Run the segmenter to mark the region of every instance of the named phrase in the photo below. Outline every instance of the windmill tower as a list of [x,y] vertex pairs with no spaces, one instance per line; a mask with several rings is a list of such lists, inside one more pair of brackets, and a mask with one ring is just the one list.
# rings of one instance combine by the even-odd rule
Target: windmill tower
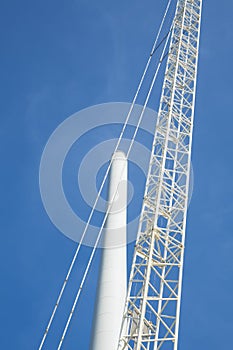
[[202,0],[178,0],[172,31],[168,58],[162,92],[157,123],[141,215],[137,239],[131,271],[126,304],[120,338],[119,349],[150,350],[164,349],[169,350],[178,350],[178,337],[185,240],[186,221],[188,200],[191,154],[194,110],[197,70]]

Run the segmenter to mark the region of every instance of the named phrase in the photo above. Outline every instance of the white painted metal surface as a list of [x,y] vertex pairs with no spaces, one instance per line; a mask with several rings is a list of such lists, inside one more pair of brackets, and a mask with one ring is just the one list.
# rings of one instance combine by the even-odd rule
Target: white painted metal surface
[[157,125],[142,210],[138,234],[130,277],[127,299],[118,349],[143,350],[178,350],[178,338],[184,249],[190,169],[193,122],[196,84],[202,0],[178,0],[176,10],[159,110]]
[[98,285],[97,296],[92,335],[91,350],[115,350],[117,349],[126,295],[127,283],[127,258],[126,249],[127,201],[127,161],[123,152],[118,151],[114,154],[110,173],[109,192],[109,205],[111,206],[106,225],[106,230],[104,234],[104,247],[102,253],[102,259],[100,269],[100,273]]

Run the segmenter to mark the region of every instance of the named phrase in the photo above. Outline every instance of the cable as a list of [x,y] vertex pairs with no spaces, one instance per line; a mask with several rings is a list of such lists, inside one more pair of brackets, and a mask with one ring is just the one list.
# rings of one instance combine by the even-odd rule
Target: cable
[[[107,178],[112,164],[112,159],[106,171],[106,172],[100,188],[95,201],[87,222],[82,235],[79,243],[72,260],[66,276],[59,294],[47,326],[40,344],[38,350],[42,350],[45,341],[59,305],[65,289],[71,273],[76,260],[80,249],[86,233],[94,212],[100,196]],[[125,131],[128,122],[132,113],[134,107],[142,85],[149,67],[158,42],[159,37],[161,32],[168,12],[171,4],[171,0],[169,0],[161,23],[155,40],[148,60],[138,86],[133,100],[129,111],[124,124],[116,146],[114,152],[115,153],[117,151]]]
[[[114,193],[114,195],[110,205],[109,205],[104,217],[104,218],[95,243],[86,268],[79,288],[77,293],[70,313],[61,338],[58,346],[57,350],[60,350],[64,340],[70,323],[78,301],[84,284],[92,262],[99,242],[102,232],[112,205],[116,197],[119,183]],[[163,51],[162,51],[158,66],[153,77],[148,94],[147,94],[145,102],[143,106],[143,109],[140,115],[135,131],[128,150],[126,158],[128,158],[130,153],[136,137],[147,105],[159,71],[161,65],[163,60],[164,53],[166,49],[169,39],[170,35],[169,36],[168,34],[165,44]],[[121,178],[124,170],[125,164],[124,165],[121,174],[120,178]],[[173,27],[171,26],[169,33],[170,34]]]

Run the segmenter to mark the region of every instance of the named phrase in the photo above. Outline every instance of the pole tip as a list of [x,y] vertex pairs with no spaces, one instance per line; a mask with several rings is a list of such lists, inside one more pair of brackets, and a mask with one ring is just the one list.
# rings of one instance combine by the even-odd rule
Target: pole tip
[[122,160],[126,160],[126,155],[123,151],[120,150],[116,151],[114,154],[113,152],[112,159],[114,160],[118,159]]

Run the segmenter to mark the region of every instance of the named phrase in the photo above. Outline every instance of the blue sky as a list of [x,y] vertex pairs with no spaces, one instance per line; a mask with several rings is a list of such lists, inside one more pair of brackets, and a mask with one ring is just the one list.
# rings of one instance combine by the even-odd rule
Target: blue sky
[[[163,0],[127,1],[110,2],[105,0],[91,1],[78,0],[74,1],[1,1],[0,17],[1,53],[0,57],[1,83],[1,191],[1,219],[2,223],[1,238],[1,331],[0,348],[10,350],[29,350],[37,348],[76,245],[59,233],[49,220],[41,201],[38,182],[38,173],[41,155],[46,142],[53,130],[66,118],[80,109],[99,103],[113,101],[130,102],[149,52],[164,5]],[[204,1],[193,152],[193,163],[195,178],[193,198],[189,209],[187,234],[179,350],[228,349],[232,348],[233,312],[232,294],[233,284],[233,235],[232,226],[233,208],[232,163],[233,95],[232,74],[233,38],[232,22],[233,3],[228,0]],[[73,320],[64,348],[88,350],[97,268],[96,263],[88,280],[85,291]],[[85,258],[90,251],[85,248],[76,267],[72,281],[56,320],[45,349],[56,349],[57,341],[84,267]]]

